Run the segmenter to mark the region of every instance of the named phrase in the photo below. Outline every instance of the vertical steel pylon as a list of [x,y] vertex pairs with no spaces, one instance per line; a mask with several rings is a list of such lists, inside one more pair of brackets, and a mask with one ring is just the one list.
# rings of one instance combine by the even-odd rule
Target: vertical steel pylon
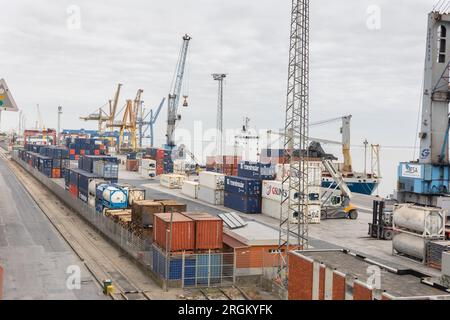
[[[223,82],[227,75],[225,74],[213,74],[213,79],[218,82],[218,92],[217,113],[217,117],[216,130],[217,134],[216,143],[216,157],[223,156],[224,152],[223,147],[223,95]],[[216,168],[218,162],[216,160]]]
[[[282,202],[280,212],[279,258],[278,277],[284,287],[287,287],[288,272],[288,252],[291,247],[308,248],[308,214],[307,210],[308,196],[308,162],[302,154],[302,150],[308,150],[309,122],[309,30],[310,26],[309,15],[310,0],[292,0],[292,7],[290,41],[287,97],[284,147],[286,157],[285,164],[290,164],[290,175],[283,175],[283,183]],[[296,217],[299,223],[294,227],[292,221]]]

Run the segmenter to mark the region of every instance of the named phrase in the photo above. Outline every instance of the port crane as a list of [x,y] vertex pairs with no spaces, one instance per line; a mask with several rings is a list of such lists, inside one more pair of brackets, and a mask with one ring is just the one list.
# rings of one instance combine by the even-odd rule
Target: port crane
[[445,11],[433,10],[428,16],[428,28],[422,96],[422,106],[421,129],[419,134],[420,144],[419,160],[400,163],[398,167],[398,181],[397,200],[402,203],[413,203],[425,206],[441,207],[440,203],[441,199],[450,197],[449,186],[450,182],[449,137],[450,122],[449,115],[450,89],[449,81],[450,77],[450,47],[449,43],[450,19],[450,14]]
[[[167,131],[166,135],[167,139],[167,148],[172,149],[175,147],[175,130],[177,121],[181,120],[181,115],[178,114],[178,109],[185,72],[185,68],[190,40],[193,39],[187,34],[183,36],[183,42],[176,68],[174,82],[168,97],[168,110]],[[183,95],[183,107],[188,107],[187,95]]]
[[139,131],[139,144],[142,149],[143,143],[143,139],[146,138],[150,139],[150,144],[152,148],[154,145],[154,127],[159,116],[161,110],[165,102],[166,98],[163,98],[159,106],[155,111],[152,108],[144,117],[145,110],[141,108],[140,114],[140,118],[138,119]]
[[98,131],[100,135],[106,132],[107,127],[105,124],[113,125],[116,114],[122,84],[118,84],[118,86],[116,90],[115,95],[113,100],[109,100],[109,114],[102,109],[107,105],[101,107],[93,113],[85,117],[80,117],[81,120],[88,121],[98,121]]

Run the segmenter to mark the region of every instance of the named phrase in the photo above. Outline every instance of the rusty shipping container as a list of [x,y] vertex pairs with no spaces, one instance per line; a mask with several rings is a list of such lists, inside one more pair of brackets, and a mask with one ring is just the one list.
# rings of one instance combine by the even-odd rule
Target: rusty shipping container
[[195,212],[186,212],[182,214],[194,220],[195,224],[195,249],[200,250],[210,250],[221,249],[223,246],[223,221],[219,218],[211,215],[207,213]]
[[170,252],[191,251],[195,249],[195,222],[186,216],[175,212],[173,214],[171,234],[170,238],[168,237],[171,225],[171,213],[162,213],[154,215],[154,241],[162,248],[167,251],[169,250],[168,246],[170,245]]
[[132,223],[136,226],[140,228],[148,226],[153,225],[154,221],[154,214],[159,213],[164,213],[164,207],[161,203],[150,200],[142,200],[140,201],[135,201],[132,206]]
[[127,159],[126,162],[126,170],[129,171],[135,172],[139,171],[139,160],[135,160]]
[[175,200],[155,200],[153,201],[158,202],[165,207],[163,212],[169,213],[170,212],[173,210],[173,212],[183,212],[187,211],[187,206],[186,204],[182,204],[178,202]]

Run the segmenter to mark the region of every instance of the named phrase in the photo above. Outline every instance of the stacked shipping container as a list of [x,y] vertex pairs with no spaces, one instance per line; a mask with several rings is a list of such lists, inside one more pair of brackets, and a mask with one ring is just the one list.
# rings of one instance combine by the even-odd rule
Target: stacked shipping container
[[66,146],[68,147],[70,160],[78,160],[80,156],[89,155],[107,155],[108,151],[109,141],[104,139],[93,139],[71,138],[66,138]]

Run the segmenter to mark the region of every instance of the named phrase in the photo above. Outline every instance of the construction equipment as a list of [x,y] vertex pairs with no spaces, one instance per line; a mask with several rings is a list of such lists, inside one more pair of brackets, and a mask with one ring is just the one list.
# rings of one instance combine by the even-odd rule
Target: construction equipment
[[331,160],[327,159],[323,159],[322,162],[325,168],[331,175],[335,182],[334,188],[330,187],[322,194],[322,204],[321,219],[349,219],[356,220],[358,217],[358,211],[356,207],[350,203],[353,196],[342,176],[340,172],[336,170]]
[[[309,242],[308,227],[308,211],[306,198],[308,194],[308,166],[307,161],[303,156],[299,161],[295,161],[292,153],[296,150],[306,150],[308,146],[309,126],[309,14],[310,0],[293,0],[292,2],[288,78],[287,99],[285,113],[285,126],[284,130],[287,134],[284,141],[284,146],[286,157],[285,164],[290,164],[291,174],[283,174],[282,195],[286,193],[287,197],[282,197],[282,202],[280,206],[278,264],[277,281],[282,287],[287,288],[288,282],[288,252],[294,248],[308,249]],[[291,224],[292,219],[298,216],[298,225]],[[288,190],[283,189],[286,184]]]
[[109,115],[102,109],[106,104],[94,112],[89,115],[85,117],[80,117],[81,120],[88,121],[98,121],[98,131],[100,135],[106,132],[107,127],[105,124],[113,125],[115,117],[122,84],[118,84],[117,90],[116,90],[114,99],[109,101]]
[[392,240],[394,235],[393,226],[393,207],[394,203],[393,200],[385,200],[387,201],[379,200],[373,200],[373,216],[372,223],[369,223],[369,235],[373,238],[380,240]]
[[449,84],[450,74],[450,47],[447,43],[450,27],[450,14],[444,10],[444,12],[432,11],[428,16],[427,40],[423,88],[421,130],[419,134],[420,144],[420,152],[418,161],[400,163],[398,170],[398,187],[397,200],[401,203],[413,203],[424,206],[437,206],[439,198],[449,195],[450,174],[449,151],[448,143],[450,88]]
[[[169,149],[173,149],[175,147],[174,134],[177,122],[177,121],[181,120],[181,115],[178,114],[178,108],[185,71],[189,43],[192,38],[186,34],[183,38],[183,42],[180,54],[175,73],[175,80],[171,88],[171,92],[168,97],[168,110],[167,133],[166,135],[167,139],[167,143],[166,147]],[[185,95],[183,97],[184,99],[183,106],[186,107],[188,106],[187,97],[189,96]]]
[[163,98],[161,102],[155,112],[152,108],[144,117],[145,110],[141,109],[140,116],[138,120],[139,128],[139,144],[142,149],[143,146],[143,139],[150,139],[150,146],[154,148],[154,127],[157,120],[159,116],[161,110],[165,102],[166,98]]

